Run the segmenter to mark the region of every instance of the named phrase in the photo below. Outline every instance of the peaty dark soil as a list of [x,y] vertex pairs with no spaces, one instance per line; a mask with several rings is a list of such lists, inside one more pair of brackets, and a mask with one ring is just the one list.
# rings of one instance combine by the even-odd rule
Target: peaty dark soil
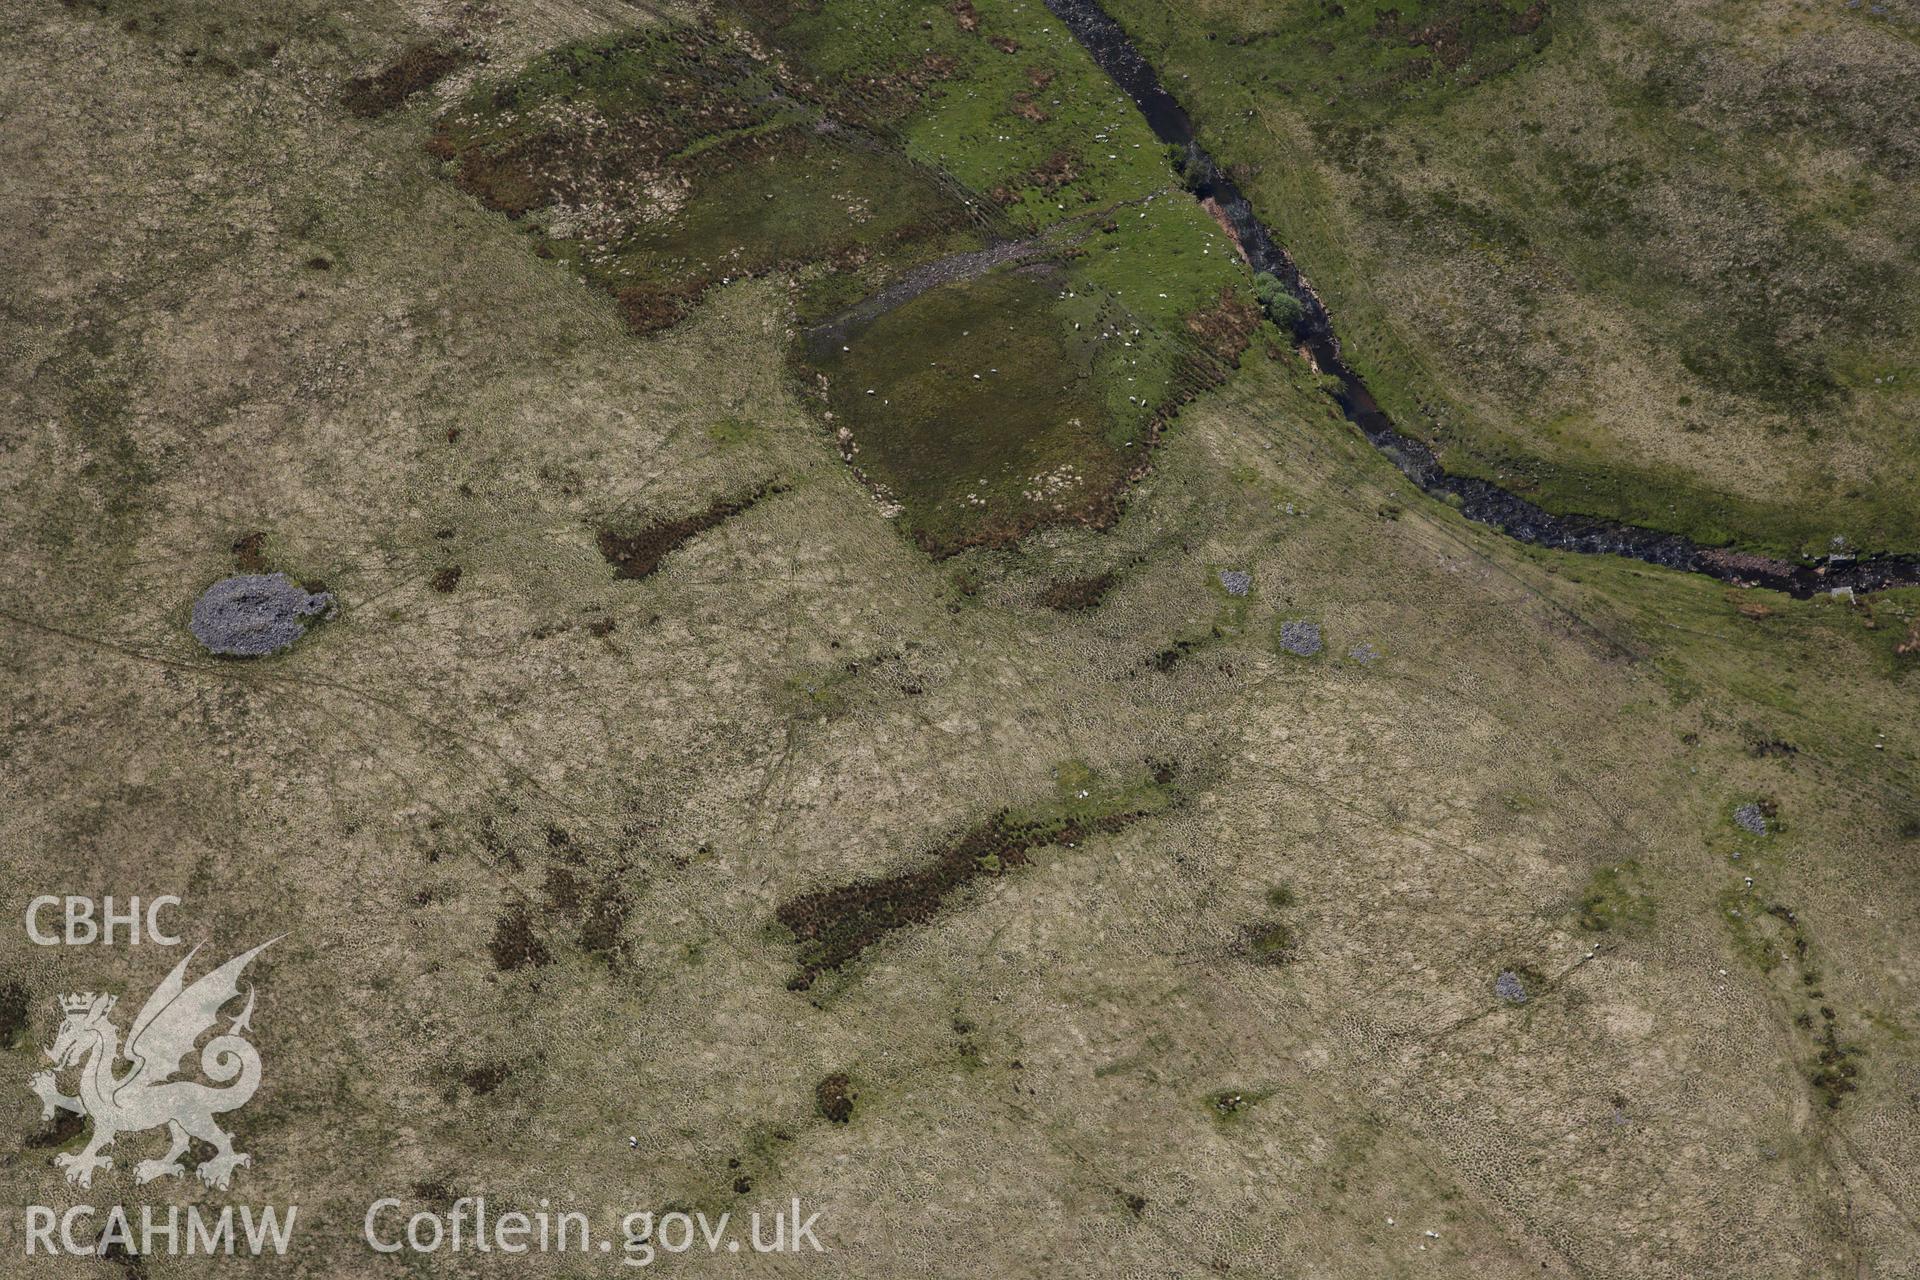
[[954,837],[911,868],[893,875],[802,894],[778,908],[777,918],[800,942],[799,967],[788,988],[804,991],[824,972],[840,969],[893,930],[929,922],[955,892],[977,877],[998,875],[1031,862],[1035,851],[1050,845],[1076,845],[1090,835],[1118,831],[1149,815],[1143,812],[1125,812],[1087,819],[1057,818],[1022,823],[1003,811]]
[[379,72],[351,79],[342,94],[342,102],[353,114],[366,118],[378,117],[398,109],[412,96],[429,88],[471,60],[470,55],[456,47],[436,42],[422,42],[410,46]]
[[717,498],[704,510],[686,515],[658,519],[635,531],[624,532],[614,528],[603,528],[598,535],[598,544],[603,557],[614,567],[616,578],[641,580],[656,571],[665,557],[703,533],[748,510],[763,498],[781,490],[781,486],[766,485],[741,498]]

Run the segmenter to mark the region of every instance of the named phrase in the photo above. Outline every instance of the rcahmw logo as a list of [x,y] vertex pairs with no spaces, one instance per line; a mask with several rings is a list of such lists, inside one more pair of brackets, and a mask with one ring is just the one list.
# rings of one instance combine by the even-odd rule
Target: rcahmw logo
[[181,899],[170,894],[148,900],[143,914],[141,899],[133,896],[124,910],[115,910],[115,899],[109,894],[97,904],[91,898],[75,895],[66,896],[42,895],[30,901],[25,916],[28,938],[37,946],[85,946],[97,943],[112,946],[123,931],[128,945],[141,944],[143,923],[146,939],[164,946],[180,946],[181,939],[162,930],[161,913],[164,908],[181,906]]
[[[63,1021],[47,1055],[55,1067],[31,1076],[30,1087],[42,1099],[44,1120],[65,1109],[92,1121],[92,1138],[82,1151],[53,1157],[71,1184],[89,1188],[96,1171],[113,1168],[114,1159],[101,1153],[121,1135],[165,1127],[172,1142],[164,1158],[142,1160],[134,1170],[137,1184],[185,1173],[181,1160],[193,1138],[213,1145],[216,1154],[198,1164],[197,1175],[207,1186],[228,1190],[235,1168],[252,1163],[249,1155],[235,1151],[232,1137],[214,1118],[242,1107],[259,1087],[262,1065],[258,1052],[246,1038],[256,999],[251,987],[243,1010],[200,1050],[199,1068],[215,1085],[173,1078],[202,1035],[216,1026],[222,1007],[237,997],[240,974],[276,938],[244,953],[187,986],[184,975],[198,947],[179,962],[135,1016],[122,1050],[120,1030],[110,1016],[118,1003],[113,995],[88,993],[60,997]],[[59,1091],[59,1072],[78,1071],[77,1091],[72,1096]],[[116,1077],[114,1064],[123,1057],[133,1065]]]
[[[121,1138],[164,1128],[169,1140],[163,1155],[139,1160],[131,1169],[137,1185],[185,1175],[190,1145],[196,1140],[213,1150],[194,1169],[207,1187],[228,1191],[238,1169],[253,1163],[220,1120],[252,1100],[262,1080],[262,1059],[249,1038],[258,994],[249,984],[237,1013],[228,1009],[242,997],[242,975],[276,937],[240,954],[189,983],[188,970],[200,948],[190,951],[147,998],[124,1031],[116,1018],[117,996],[88,991],[58,997],[61,1022],[46,1055],[52,1067],[31,1075],[28,1086],[41,1100],[43,1121],[66,1111],[91,1122],[84,1148],[53,1156],[68,1183],[85,1190],[116,1162],[105,1152]],[[26,1207],[26,1252],[102,1254],[117,1246],[138,1254],[284,1253],[290,1239],[298,1207],[141,1206],[137,1218],[124,1206]],[[46,897],[36,898],[26,912],[27,933],[35,944],[80,946],[144,940],[168,947],[180,941],[163,929],[159,911],[180,901],[169,896],[115,910],[113,900]],[[197,1063],[197,1072],[177,1079],[189,1063]],[[82,1239],[97,1221],[98,1238]]]
[[61,1213],[48,1206],[28,1206],[26,1213],[26,1254],[106,1255],[117,1247],[127,1255],[210,1256],[240,1252],[258,1256],[270,1250],[275,1255],[284,1254],[291,1240],[297,1207],[287,1206],[283,1218],[278,1208],[239,1206],[237,1232],[235,1206],[225,1206],[216,1214],[197,1205],[139,1206],[138,1223],[123,1205],[107,1208],[98,1238],[86,1239],[78,1233],[101,1212],[90,1205],[77,1205]]

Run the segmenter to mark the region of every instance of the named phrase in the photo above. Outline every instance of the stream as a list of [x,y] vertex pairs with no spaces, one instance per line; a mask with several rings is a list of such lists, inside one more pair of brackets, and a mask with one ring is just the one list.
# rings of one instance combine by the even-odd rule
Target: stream
[[1427,493],[1449,501],[1469,520],[1496,528],[1520,541],[1560,550],[1622,556],[1657,565],[1701,573],[1736,585],[1769,587],[1803,599],[1825,591],[1869,591],[1920,584],[1920,555],[1829,556],[1806,564],[1700,545],[1683,536],[1595,517],[1553,514],[1487,480],[1448,473],[1427,443],[1399,431],[1358,374],[1345,363],[1326,305],[1303,281],[1297,265],[1256,215],[1245,196],[1198,142],[1191,119],[1129,39],[1124,29],[1094,0],[1044,0],[1047,7],[1136,105],[1159,140],[1186,149],[1195,198],[1214,201],[1235,235],[1253,271],[1271,273],[1288,287],[1303,307],[1295,336],[1322,371],[1339,381],[1332,394],[1346,418],[1411,481]]

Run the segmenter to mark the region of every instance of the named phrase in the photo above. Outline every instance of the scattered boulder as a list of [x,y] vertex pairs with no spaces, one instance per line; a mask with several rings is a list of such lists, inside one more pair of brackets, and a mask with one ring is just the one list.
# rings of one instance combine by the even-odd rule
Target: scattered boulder
[[1251,573],[1243,570],[1222,570],[1217,577],[1222,587],[1230,596],[1243,597],[1247,595],[1252,583]]
[[1306,621],[1291,620],[1281,622],[1279,629],[1279,645],[1281,649],[1296,656],[1309,657],[1317,655],[1323,647],[1322,633],[1319,624]]
[[216,582],[194,603],[189,624],[192,634],[212,654],[237,657],[257,657],[277,653],[293,645],[313,622],[332,617],[338,611],[335,597],[327,591],[310,592],[282,573],[235,575]]
[[1762,805],[1754,800],[1739,805],[1733,812],[1733,820],[1741,829],[1755,836],[1766,836],[1769,831],[1767,815]]
[[1494,984],[1495,994],[1501,999],[1512,1004],[1522,1004],[1527,1002],[1529,996],[1524,983],[1518,974],[1511,970],[1504,970],[1496,978]]

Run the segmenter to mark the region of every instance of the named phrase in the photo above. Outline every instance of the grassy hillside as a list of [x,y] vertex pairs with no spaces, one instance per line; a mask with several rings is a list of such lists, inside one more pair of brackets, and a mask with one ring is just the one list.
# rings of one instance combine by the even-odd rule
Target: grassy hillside
[[[1306,365],[1254,342],[1225,380],[1199,381],[1116,519],[1039,523],[1016,543],[929,557],[847,467],[810,376],[964,405],[935,360],[982,360],[1024,380],[1087,367],[1094,294],[1193,354],[1234,280],[1188,199],[1154,201],[1130,256],[1092,220],[1125,174],[1049,213],[1036,188],[1001,207],[992,235],[1089,237],[1048,276],[993,271],[925,290],[824,355],[806,341],[846,265],[791,240],[739,275],[667,245],[762,244],[751,205],[640,227],[606,266],[699,283],[677,323],[643,332],[552,219],[486,207],[428,147],[444,120],[504,146],[523,135],[474,111],[517,84],[545,111],[600,82],[552,75],[558,50],[631,48],[652,11],[619,0],[525,0],[464,10],[261,5],[242,20],[190,0],[0,10],[0,151],[20,215],[5,226],[0,402],[0,861],[14,923],[0,930],[0,1194],[12,1205],[301,1205],[290,1259],[218,1269],[327,1278],[601,1275],[621,1256],[372,1255],[361,1227],[377,1196],[444,1216],[459,1197],[583,1212],[614,1242],[627,1212],[816,1212],[823,1246],[777,1269],[861,1280],[989,1275],[1671,1280],[1898,1275],[1920,1251],[1920,718],[1920,591],[1798,601],[1635,564],[1530,550],[1421,497],[1335,413]],[[225,1120],[252,1158],[226,1194],[133,1172],[166,1138],[127,1132],[90,1190],[51,1163],[88,1141],[84,1122],[45,1123],[29,1090],[74,991],[120,995],[122,1026],[186,948],[33,946],[19,926],[20,899],[39,893],[181,895],[166,919],[207,961],[285,935],[252,971],[261,1092]],[[766,193],[807,205],[820,242],[1004,180],[950,144],[944,177],[930,122],[983,109],[960,77],[859,123],[898,186],[870,193],[873,223],[827,219],[830,171],[773,165]],[[250,662],[209,656],[187,627],[194,599],[236,569],[325,584],[340,608],[283,653]],[[981,30],[978,82],[1013,101],[1027,58],[1071,55],[1035,4],[905,10],[908,37],[944,48]],[[5,1274],[200,1278],[205,1260],[8,1257]],[[913,237],[883,244],[843,299],[945,259]],[[977,393],[1013,439],[1045,410],[997,385]],[[1126,159],[1090,132],[1007,153],[1014,174],[1070,144]],[[753,91],[742,128],[780,138],[790,108]],[[939,473],[968,477],[978,456],[928,431]],[[689,136],[660,163],[727,184]],[[745,39],[680,9],[646,28]],[[675,1274],[743,1275],[741,1260],[659,1259]],[[849,82],[796,35],[827,96]],[[1089,76],[1101,125],[1134,126]],[[1026,340],[955,320],[975,308]]]
[[1847,5],[1479,2],[1328,3],[1312,0],[1238,4],[1117,0],[1108,7],[1123,20],[1332,307],[1349,354],[1401,420],[1443,447],[1448,467],[1491,477],[1555,510],[1600,514],[1774,552],[1820,553],[1835,545],[1914,550],[1919,530],[1920,400],[1920,197],[1920,53],[1911,12]]

